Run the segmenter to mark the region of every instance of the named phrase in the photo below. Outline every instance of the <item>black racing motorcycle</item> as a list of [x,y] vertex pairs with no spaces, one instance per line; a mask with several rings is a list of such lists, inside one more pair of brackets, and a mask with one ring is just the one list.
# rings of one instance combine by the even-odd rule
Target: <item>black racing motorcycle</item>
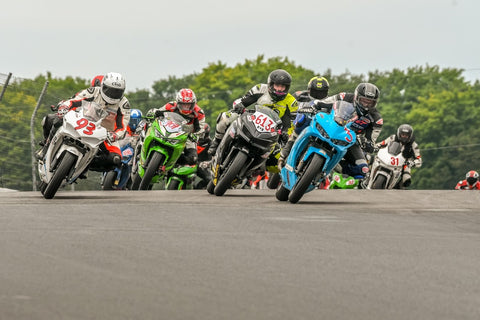
[[[247,109],[243,114],[237,117],[228,128],[218,147],[215,155],[212,160],[212,179],[207,186],[207,191],[218,196],[222,196],[228,189],[236,186],[242,183],[242,181],[264,165],[267,159],[273,150],[279,138],[281,126],[282,122],[277,112],[268,107],[256,105],[254,110]],[[233,116],[237,115],[232,113]]]

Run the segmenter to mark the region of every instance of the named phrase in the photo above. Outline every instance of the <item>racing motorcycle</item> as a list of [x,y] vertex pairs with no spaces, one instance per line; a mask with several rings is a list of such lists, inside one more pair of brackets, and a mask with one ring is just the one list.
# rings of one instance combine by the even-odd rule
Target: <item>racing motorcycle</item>
[[83,101],[82,106],[74,110],[70,110],[64,115],[62,126],[57,130],[50,143],[43,159],[38,161],[38,172],[40,179],[40,190],[45,199],[52,199],[64,181],[71,185],[87,168],[95,156],[99,147],[107,138],[107,130],[101,126],[101,122],[108,114],[98,103]]
[[123,190],[127,188],[131,182],[132,160],[134,154],[134,150],[132,146],[131,139],[134,139],[134,137],[128,137],[119,141],[122,157],[122,159],[120,167],[113,170],[104,172],[102,178],[102,190]]
[[407,165],[406,160],[402,155],[403,147],[400,142],[392,141],[385,147],[380,149],[374,159],[371,168],[370,173],[364,183],[367,189],[392,189],[400,182],[404,165]]
[[281,120],[277,113],[273,110],[265,106],[256,105],[254,110],[248,109],[234,121],[232,123],[227,130],[218,147],[215,155],[212,161],[212,179],[207,186],[207,191],[218,196],[222,196],[226,190],[239,184],[259,168],[265,165],[267,159],[273,150],[280,136]]
[[276,198],[281,201],[289,201],[292,203],[296,203],[302,198],[304,194],[318,188],[324,181],[339,162],[343,158],[347,151],[356,141],[356,134],[350,127],[356,116],[353,104],[343,101],[336,101],[330,113],[320,112],[316,113],[307,128],[304,129],[296,140],[281,172],[282,183],[276,191]]
[[166,185],[166,190],[178,190],[193,189],[193,182],[196,175],[198,166],[195,163],[194,165],[180,164],[177,163],[172,170],[168,173],[166,180],[167,180]]
[[144,135],[139,150],[140,153],[132,180],[132,190],[147,190],[152,189],[153,185],[162,180],[173,167],[182,153],[192,130],[192,126],[187,124],[187,120],[177,113],[169,112],[165,112],[162,116],[154,119]]

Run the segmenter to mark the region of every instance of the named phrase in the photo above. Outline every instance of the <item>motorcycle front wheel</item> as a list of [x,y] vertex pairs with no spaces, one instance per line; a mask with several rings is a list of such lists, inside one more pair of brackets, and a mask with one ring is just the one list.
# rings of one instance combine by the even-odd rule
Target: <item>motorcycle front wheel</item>
[[47,185],[43,193],[44,199],[52,199],[55,195],[60,186],[73,166],[76,160],[76,156],[70,153],[71,152],[66,152],[63,158],[55,171],[54,175],[50,181]]
[[231,187],[232,183],[238,174],[245,164],[248,158],[247,154],[243,152],[238,152],[238,153],[233,160],[230,165],[222,176],[218,180],[214,190],[214,195],[221,196],[225,193],[227,189]]
[[311,184],[316,175],[321,171],[324,165],[325,159],[317,154],[314,154],[311,159],[307,166],[302,175],[292,189],[289,195],[288,200],[292,203],[297,203],[302,197],[307,189]]
[[103,183],[102,189],[105,190],[113,190],[114,188],[115,181],[117,174],[117,172],[113,170],[111,171],[109,171],[105,176]]
[[140,183],[139,190],[152,190],[150,189],[154,186],[151,186],[151,182],[156,173],[160,166],[160,164],[163,164],[164,160],[164,155],[158,152],[154,152],[150,161],[146,169],[143,177]]
[[374,181],[373,180],[372,189],[385,189],[386,187],[386,178],[384,175],[378,174]]

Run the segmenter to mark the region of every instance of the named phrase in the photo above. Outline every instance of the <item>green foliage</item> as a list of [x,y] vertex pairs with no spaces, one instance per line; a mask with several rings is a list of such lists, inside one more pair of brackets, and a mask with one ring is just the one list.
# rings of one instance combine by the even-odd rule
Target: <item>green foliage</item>
[[[413,169],[413,180],[412,189],[452,189],[468,170],[480,170],[477,154],[480,149],[480,82],[467,83],[462,76],[462,70],[453,68],[441,69],[437,66],[416,66],[405,70],[375,71],[365,75],[356,75],[348,73],[333,75],[329,69],[320,74],[296,64],[285,57],[275,57],[266,59],[262,54],[253,59],[246,60],[231,67],[220,61],[208,64],[200,73],[194,73],[180,77],[170,76],[155,82],[151,90],[143,89],[127,93],[132,108],[137,108],[145,112],[151,108],[157,108],[174,99],[178,89],[188,87],[195,91],[199,105],[205,110],[207,122],[214,128],[217,116],[220,112],[228,110],[234,100],[241,97],[256,84],[265,83],[270,72],[279,68],[287,70],[292,76],[293,80],[290,92],[305,90],[308,82],[315,75],[325,76],[329,81],[331,95],[341,92],[353,92],[358,83],[368,81],[376,84],[382,92],[378,108],[384,118],[384,128],[379,139],[383,139],[394,133],[400,124],[409,123],[414,127],[416,139],[421,148],[424,164],[420,169]],[[54,78],[48,73],[32,79],[15,79],[10,83],[0,104],[0,134],[5,138],[0,141],[0,187],[28,190],[32,190],[30,132],[30,121],[44,84],[48,81],[47,90],[34,121],[35,145],[41,138],[41,118],[50,111],[49,106],[67,98],[90,85],[90,79],[67,77],[63,79]],[[75,190],[100,189],[100,173],[90,172],[87,180],[78,181]]]

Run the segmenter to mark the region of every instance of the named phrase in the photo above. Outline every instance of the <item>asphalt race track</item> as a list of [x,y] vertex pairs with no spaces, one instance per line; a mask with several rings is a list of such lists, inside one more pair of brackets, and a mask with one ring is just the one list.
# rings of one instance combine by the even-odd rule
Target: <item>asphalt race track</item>
[[273,190],[228,190],[223,197],[210,196],[205,190],[189,191],[84,192],[60,191],[53,200],[45,200],[39,192],[0,192],[0,319],[30,320],[35,319],[229,319],[366,319],[370,320],[415,319],[480,319],[480,193],[475,191],[353,190],[318,190],[305,195],[297,205],[276,201]]

